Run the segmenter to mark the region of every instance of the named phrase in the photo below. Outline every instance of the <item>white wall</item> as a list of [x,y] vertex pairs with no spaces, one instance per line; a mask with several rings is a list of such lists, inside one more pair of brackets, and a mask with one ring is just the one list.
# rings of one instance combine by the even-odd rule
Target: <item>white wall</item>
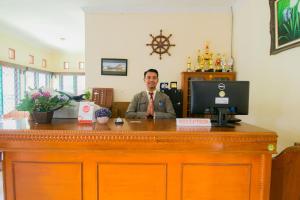
[[[80,53],[72,53],[68,52],[68,53],[58,51],[52,54],[53,58],[53,63],[55,67],[53,70],[53,72],[83,72],[86,70],[82,69],[79,69],[79,62],[85,62],[84,55]],[[64,69],[64,62],[69,62],[69,69]]]
[[[74,53],[65,52],[55,49],[51,49],[37,41],[32,38],[22,37],[20,33],[3,30],[0,30],[0,61],[3,61],[20,65],[26,66],[32,68],[40,69],[53,72],[82,72],[85,70],[79,70],[78,63],[81,61],[85,62],[84,55],[83,53],[74,54]],[[15,50],[16,54],[15,60],[9,59],[8,56],[8,49],[11,48]],[[70,69],[66,70],[63,68],[63,64],[65,61],[70,63]],[[29,55],[34,55],[34,64],[29,64]],[[47,68],[42,68],[42,59],[47,59]],[[7,28],[1,24],[0,23],[0,28]]]
[[[225,11],[221,13],[192,13],[188,14],[178,13],[167,13],[163,14],[157,13],[131,14],[114,14],[86,13],[86,66],[87,87],[114,87],[114,101],[130,101],[134,94],[144,89],[143,72],[149,68],[155,68],[159,70],[160,81],[164,82],[177,81],[180,88],[180,73],[186,69],[186,61],[188,56],[192,56],[195,65],[196,59],[197,49],[203,49],[205,41],[210,41],[212,50],[217,52],[230,54],[230,44],[231,16],[229,11]],[[176,46],[170,48],[171,57],[165,54],[161,61],[156,53],[150,56],[151,48],[145,45],[151,41],[149,34],[158,35],[161,28],[164,35],[174,34],[170,39]],[[101,76],[101,70],[100,66],[101,58],[124,58],[128,59],[128,76]]]
[[270,15],[269,2],[260,0],[242,1],[237,2],[234,8],[234,53],[237,76],[239,80],[250,80],[251,87],[250,110],[250,115],[244,118],[245,121],[276,131],[279,136],[278,145],[279,151],[297,141],[300,142],[300,115],[299,117],[300,109],[300,77],[300,67],[299,63],[300,47],[285,51],[279,54],[270,56],[269,52],[270,46],[270,40],[269,27]]
[[[53,71],[55,67],[54,68],[53,61],[53,57],[52,55],[53,51],[29,41],[25,40],[22,38],[7,34],[7,33],[0,31],[0,60],[3,61],[16,64],[28,66],[28,67],[41,69],[49,71]],[[9,59],[8,54],[8,49],[11,48],[15,50],[15,60]],[[29,55],[34,55],[34,64],[29,64]],[[42,68],[42,59],[46,59],[47,61],[47,68]]]

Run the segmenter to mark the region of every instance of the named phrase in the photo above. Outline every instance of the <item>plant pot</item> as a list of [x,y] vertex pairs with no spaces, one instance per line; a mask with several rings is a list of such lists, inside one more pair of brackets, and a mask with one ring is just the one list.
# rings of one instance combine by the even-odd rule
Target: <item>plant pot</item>
[[42,124],[51,123],[53,116],[54,111],[53,113],[53,111],[45,112],[39,112],[33,111],[32,115],[33,119],[36,123]]
[[100,124],[104,124],[108,122],[109,118],[110,117],[97,117],[97,122]]

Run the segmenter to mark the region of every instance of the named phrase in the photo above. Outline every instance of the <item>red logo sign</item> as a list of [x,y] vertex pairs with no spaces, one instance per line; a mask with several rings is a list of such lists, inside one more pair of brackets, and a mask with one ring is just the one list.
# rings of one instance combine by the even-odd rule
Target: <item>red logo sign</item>
[[87,113],[88,112],[90,111],[90,106],[86,105],[84,106],[83,107],[83,112]]

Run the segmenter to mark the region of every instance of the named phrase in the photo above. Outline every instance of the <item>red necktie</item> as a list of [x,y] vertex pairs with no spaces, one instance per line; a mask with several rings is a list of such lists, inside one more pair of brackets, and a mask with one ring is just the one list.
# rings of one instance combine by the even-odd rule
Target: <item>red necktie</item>
[[153,92],[149,92],[150,98],[151,103],[153,103]]
[[[148,103],[152,104],[153,107],[151,108],[154,109],[154,103],[153,96],[153,92],[149,92],[150,98],[150,102]],[[154,117],[151,115],[150,115],[147,117],[151,119]],[[153,111],[152,110],[152,112],[153,112]]]

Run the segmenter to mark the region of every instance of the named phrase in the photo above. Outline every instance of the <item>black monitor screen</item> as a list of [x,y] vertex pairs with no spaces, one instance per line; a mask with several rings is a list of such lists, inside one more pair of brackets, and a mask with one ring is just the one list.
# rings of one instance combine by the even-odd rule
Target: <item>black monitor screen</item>
[[211,114],[218,115],[221,110],[223,114],[242,115],[248,115],[249,93],[249,81],[190,81],[191,93],[191,99],[190,110],[192,114]]

